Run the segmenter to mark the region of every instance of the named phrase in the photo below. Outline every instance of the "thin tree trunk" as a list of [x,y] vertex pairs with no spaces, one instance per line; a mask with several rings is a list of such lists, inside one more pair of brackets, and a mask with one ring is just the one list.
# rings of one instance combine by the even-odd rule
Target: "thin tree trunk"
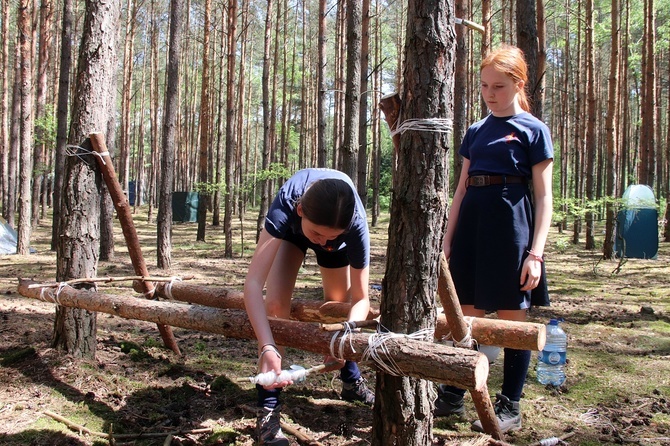
[[[272,153],[271,147],[271,143],[270,95],[269,87],[270,77],[270,60],[273,0],[268,0],[266,14],[263,63],[262,78],[262,103],[263,125],[263,142],[262,163],[261,167],[263,172],[267,172],[270,165]],[[260,206],[257,220],[256,241],[263,229],[263,225],[269,205],[270,189],[271,181],[266,177],[261,180],[260,189]]]
[[200,117],[199,121],[200,127],[199,156],[199,196],[197,216],[198,226],[196,240],[204,242],[205,238],[207,219],[207,210],[209,205],[210,197],[208,185],[209,155],[209,143],[210,107],[209,54],[210,44],[211,12],[212,0],[205,0],[204,5],[203,42],[202,65],[201,95],[200,106]]
[[19,220],[17,230],[17,254],[24,255],[29,253],[31,229],[31,188],[33,139],[32,116],[32,34],[32,7],[33,3],[29,0],[21,0],[19,7],[19,14],[18,25],[21,69],[20,67],[20,131],[19,170],[19,185],[18,204]]
[[35,127],[34,131],[35,139],[33,158],[34,167],[33,172],[32,197],[32,225],[38,225],[41,214],[40,205],[42,201],[41,192],[46,180],[47,165],[46,160],[46,134],[45,129],[47,85],[47,71],[49,66],[52,42],[52,35],[51,31],[53,16],[53,9],[51,0],[42,0],[39,12],[39,38],[36,86],[35,115]]
[[[593,27],[594,25],[594,8],[593,0],[586,0],[585,10],[586,30],[586,85],[587,99],[586,130],[584,139],[586,150],[586,197],[589,203],[593,203],[596,195],[595,184],[596,141],[596,101],[594,35]],[[595,237],[594,233],[595,213],[590,207],[586,214],[586,222],[585,249],[595,249]]]
[[9,139],[8,172],[8,188],[6,216],[7,221],[10,226],[15,227],[17,205],[20,140],[21,104],[21,68],[20,45],[15,45],[14,72],[14,78],[12,90],[12,100],[11,119]]
[[342,165],[340,170],[345,173],[357,184],[357,168],[359,149],[359,139],[360,99],[361,87],[360,83],[361,69],[361,44],[362,8],[360,0],[347,0],[346,29],[347,40],[345,106],[344,123],[344,136],[342,150]]
[[233,179],[234,167],[234,155],[236,151],[236,143],[235,120],[236,116],[235,85],[236,56],[237,8],[237,0],[230,0],[228,7],[228,40],[227,49],[228,53],[227,60],[227,99],[226,122],[226,148],[225,177],[226,191],[225,200],[224,223],[225,245],[224,256],[228,258],[233,258],[232,218],[233,214],[234,196],[233,192],[234,188]]
[[9,145],[9,97],[10,95],[9,82],[11,70],[10,68],[11,64],[9,54],[9,29],[10,11],[9,0],[2,0],[2,27],[0,33],[0,38],[2,42],[2,66],[5,67],[0,75],[2,87],[0,105],[0,204],[2,207],[2,216],[8,221],[10,189],[9,179],[10,177],[9,166],[9,154],[10,150]]
[[58,89],[56,150],[54,166],[53,224],[52,230],[51,249],[56,250],[60,232],[61,214],[61,197],[63,186],[63,180],[68,128],[68,103],[70,88],[70,72],[72,65],[72,50],[71,43],[74,17],[72,0],[63,0],[63,7],[60,62]]
[[612,167],[607,173],[606,195],[610,198],[607,202],[606,211],[605,237],[603,245],[603,258],[610,259],[614,258],[615,230],[617,205],[612,201],[616,195],[618,157],[618,126],[617,105],[619,101],[619,77],[619,47],[620,43],[619,10],[619,0],[611,0],[611,44],[610,67],[608,83],[608,98],[606,124],[605,130],[607,151],[607,160],[606,164]]
[[183,23],[184,5],[182,0],[170,0],[170,25],[167,76],[165,100],[165,110],[163,120],[161,179],[159,191],[159,207],[157,221],[157,266],[162,269],[169,269],[171,265],[172,196],[175,160],[175,149],[177,145],[177,118],[179,103],[178,91],[180,79],[181,44],[183,29]]
[[363,0],[362,7],[361,51],[360,64],[360,107],[358,123],[359,127],[359,132],[357,174],[358,180],[357,186],[358,193],[365,207],[367,207],[368,197],[368,177],[367,173],[368,169],[368,99],[369,95],[368,88],[368,74],[370,54],[370,0]]
[[328,109],[328,105],[326,101],[326,90],[327,86],[326,73],[325,74],[327,61],[326,56],[326,8],[327,0],[319,0],[318,50],[317,85],[318,92],[317,97],[317,167],[326,167],[327,159],[327,152],[325,136],[326,134],[326,117]]

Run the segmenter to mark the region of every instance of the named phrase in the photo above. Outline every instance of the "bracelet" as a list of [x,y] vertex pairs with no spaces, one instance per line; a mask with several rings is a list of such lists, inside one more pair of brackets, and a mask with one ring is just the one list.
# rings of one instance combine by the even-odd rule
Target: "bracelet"
[[540,262],[541,264],[544,261],[542,256],[538,255],[531,249],[532,250],[528,250],[527,253],[536,260]]
[[[260,362],[265,353],[269,352],[270,351],[274,352],[281,361],[282,357],[278,350],[274,344],[264,344],[263,349],[260,354],[259,357],[258,361]],[[270,348],[265,348],[266,346],[270,346]]]

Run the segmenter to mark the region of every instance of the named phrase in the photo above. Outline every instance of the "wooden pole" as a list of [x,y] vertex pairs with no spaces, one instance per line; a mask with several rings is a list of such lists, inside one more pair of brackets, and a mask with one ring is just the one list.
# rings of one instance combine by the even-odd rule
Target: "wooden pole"
[[[220,334],[236,339],[255,339],[255,334],[245,311],[213,308],[169,302],[133,299],[65,287],[60,289],[48,288],[30,288],[31,280],[20,280],[18,290],[21,295],[68,307],[80,308],[110,314],[128,319],[143,320],[188,329]],[[402,375],[420,378],[468,389],[486,389],[489,367],[487,358],[478,352],[455,348],[442,344],[413,339],[406,336],[397,336],[387,340],[384,344],[386,352]],[[331,341],[335,347],[335,353],[344,359],[361,362],[368,348],[372,334],[353,332],[342,339],[343,332],[330,333],[322,330],[318,324],[270,318],[270,326],[276,343],[324,355],[331,354]],[[380,362],[373,361],[373,365],[379,367]]]
[[[480,344],[520,349],[541,351],[544,345],[546,329],[545,325],[536,323],[508,321],[488,318],[472,318],[472,335]],[[163,298],[218,308],[238,309],[245,310],[243,292],[222,287],[207,286],[179,281],[174,281],[169,283],[162,282],[156,284],[156,295]],[[295,298],[291,300],[291,319],[307,322],[334,323],[345,321],[349,315],[350,304],[343,302],[325,302],[319,299],[303,299]],[[451,337],[456,338],[444,313],[437,316],[435,332],[435,339],[441,339],[452,333]],[[368,320],[375,319],[379,316],[379,309],[371,308],[368,315]],[[438,286],[438,294],[443,279],[441,274]]]
[[[470,334],[462,312],[453,281],[449,270],[447,261],[443,251],[440,258],[438,285],[438,295],[441,301],[443,309],[448,325],[451,329],[451,334],[452,338],[456,344],[462,341]],[[472,348],[472,344],[463,347],[468,348]]]
[[[143,257],[128,201],[119,183],[102,133],[96,132],[89,135],[93,148],[99,156],[95,157],[110,194],[121,225],[130,258],[136,274],[142,276],[150,276]],[[159,323],[158,328],[165,346],[175,353],[180,354],[179,348],[170,327]],[[152,296],[154,291],[154,285],[148,281],[137,281],[137,285],[145,296]]]

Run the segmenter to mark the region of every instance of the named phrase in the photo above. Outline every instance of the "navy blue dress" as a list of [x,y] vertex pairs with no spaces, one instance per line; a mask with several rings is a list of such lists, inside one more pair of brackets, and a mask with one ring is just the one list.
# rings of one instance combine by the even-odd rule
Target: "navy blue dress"
[[[531,192],[527,184],[517,183],[468,188],[462,202],[451,248],[450,269],[461,304],[489,311],[526,309],[532,306],[550,305],[543,262],[540,284],[533,291],[521,291],[520,279],[523,263],[532,244],[534,217]],[[466,133],[459,153],[470,161],[469,176],[480,175],[500,175],[519,176],[527,178],[528,184],[532,184],[532,166],[553,157],[553,148],[549,131],[546,125],[529,113],[523,113],[502,118],[491,115],[471,126]]]

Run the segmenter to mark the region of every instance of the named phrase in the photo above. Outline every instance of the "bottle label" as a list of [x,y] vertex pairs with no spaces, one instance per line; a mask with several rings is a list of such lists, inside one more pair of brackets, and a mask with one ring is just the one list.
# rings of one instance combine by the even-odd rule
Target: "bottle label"
[[543,351],[539,355],[539,360],[545,363],[551,365],[560,365],[566,363],[566,352],[550,351]]

